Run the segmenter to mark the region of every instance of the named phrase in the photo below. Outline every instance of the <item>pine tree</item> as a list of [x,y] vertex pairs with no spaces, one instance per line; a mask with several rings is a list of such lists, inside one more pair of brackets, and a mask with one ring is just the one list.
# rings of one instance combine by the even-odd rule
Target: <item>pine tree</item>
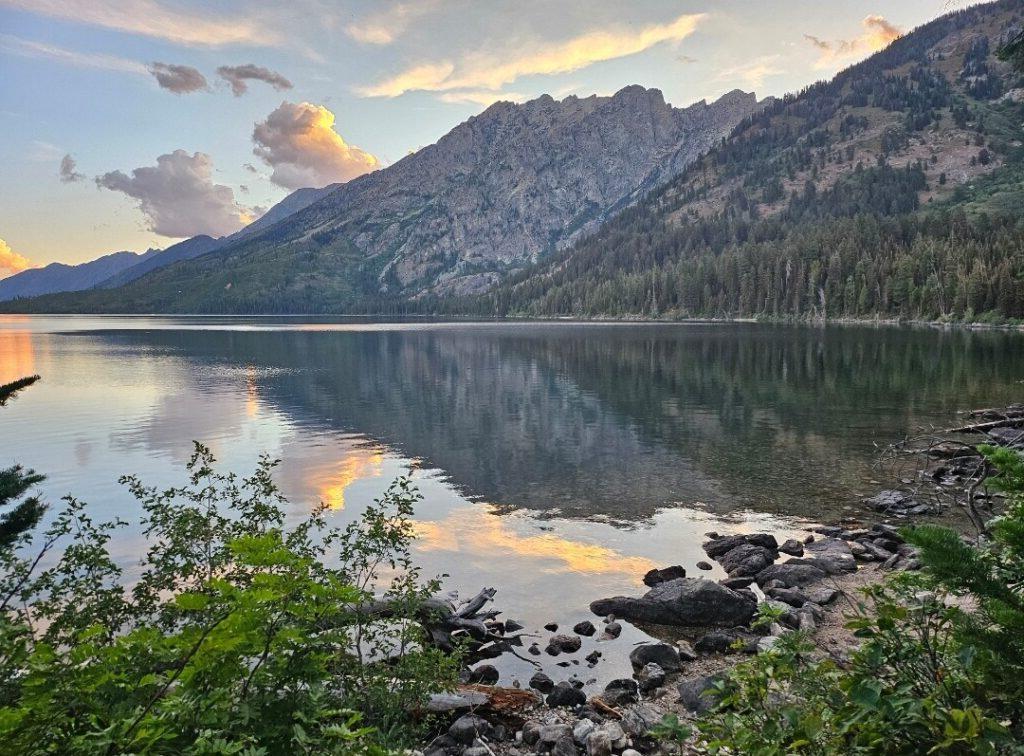
[[[37,474],[32,470],[26,470],[19,463],[11,467],[0,471],[0,509],[6,510],[0,516],[0,548],[7,548],[16,542],[21,535],[35,526],[42,516],[46,507],[36,496],[21,498],[30,488],[43,480],[44,476]],[[39,380],[39,375],[33,375],[0,386],[0,407],[2,407],[20,391]]]

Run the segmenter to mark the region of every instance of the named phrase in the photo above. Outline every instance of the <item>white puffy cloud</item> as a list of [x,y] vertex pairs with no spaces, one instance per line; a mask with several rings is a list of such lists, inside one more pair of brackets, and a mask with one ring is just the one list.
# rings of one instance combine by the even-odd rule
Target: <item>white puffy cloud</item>
[[282,75],[269,69],[251,64],[245,64],[238,66],[224,66],[218,67],[217,72],[222,78],[230,84],[233,94],[237,97],[243,95],[248,89],[247,80],[263,81],[279,91],[287,90],[292,88],[292,83]]
[[65,154],[61,160],[59,171],[59,175],[61,183],[74,183],[85,179],[85,176],[77,171],[77,164],[73,157],[69,154]]
[[456,64],[449,60],[417,64],[382,82],[356,90],[362,95],[369,97],[396,97],[410,91],[497,90],[525,76],[571,73],[599,62],[611,60],[642,52],[660,43],[681,41],[693,33],[706,14],[684,14],[667,23],[649,25],[636,29],[626,27],[587,32],[560,42],[522,46],[512,55],[491,50],[481,51],[465,57]]
[[344,182],[381,167],[381,163],[374,155],[346,142],[334,129],[335,116],[328,108],[306,102],[298,103],[284,102],[269,114],[265,121],[256,124],[253,133],[254,153],[273,169],[271,181],[285,188],[321,187],[334,182]]
[[5,278],[30,268],[39,267],[27,258],[11,249],[7,242],[0,238],[0,279]]
[[153,62],[149,68],[150,73],[154,76],[158,84],[162,88],[177,94],[189,93],[202,90],[207,88],[207,81],[201,72],[191,66]]
[[137,200],[140,209],[147,218],[149,229],[157,234],[174,238],[190,237],[200,234],[218,236],[233,233],[254,219],[252,211],[236,203],[232,188],[213,183],[212,176],[213,163],[209,155],[199,152],[190,155],[180,148],[172,153],[159,156],[156,165],[133,169],[130,176],[120,171],[109,172],[95,179],[99,187],[123,193]]
[[882,49],[902,35],[902,30],[880,15],[868,15],[862,21],[863,33],[855,38],[843,40],[825,40],[810,34],[804,34],[805,39],[820,52],[819,57],[815,64],[816,69],[830,68],[838,62],[848,61]]
[[412,23],[432,11],[439,4],[438,0],[416,0],[412,2],[399,2],[374,15],[350,23],[344,28],[347,34],[360,43],[374,45],[387,45],[392,43],[407,30]]

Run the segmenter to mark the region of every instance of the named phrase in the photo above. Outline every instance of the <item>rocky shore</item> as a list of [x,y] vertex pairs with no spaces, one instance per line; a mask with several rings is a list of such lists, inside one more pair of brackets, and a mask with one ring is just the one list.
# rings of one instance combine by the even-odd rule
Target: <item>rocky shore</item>
[[[633,676],[610,680],[599,693],[588,695],[577,675],[557,683],[540,669],[529,679],[528,688],[497,686],[498,670],[486,662],[474,664],[464,675],[465,684],[453,693],[434,696],[428,709],[448,725],[420,752],[426,756],[482,756],[542,754],[602,756],[663,753],[662,747],[651,733],[667,713],[690,719],[713,704],[707,695],[719,674],[745,655],[770,652],[780,636],[797,630],[811,635],[821,652],[842,660],[855,642],[843,623],[860,587],[879,581],[890,570],[919,568],[915,553],[891,524],[877,523],[864,527],[816,526],[801,539],[778,540],[771,533],[735,534],[708,533],[703,551],[726,571],[727,577],[719,581],[690,576],[681,564],[652,570],[643,576],[646,594],[597,599],[589,605],[595,619],[580,622],[568,631],[552,623],[536,633],[524,633],[517,622],[496,620],[497,612],[488,612],[484,624],[490,644],[516,653],[527,634],[539,638],[525,650],[531,657],[557,657],[561,667],[602,664],[602,650],[584,651],[619,636],[623,623],[632,623],[653,639],[628,651]],[[766,628],[751,624],[762,604],[775,608],[778,619]],[[476,611],[482,606],[478,596],[469,602]]]

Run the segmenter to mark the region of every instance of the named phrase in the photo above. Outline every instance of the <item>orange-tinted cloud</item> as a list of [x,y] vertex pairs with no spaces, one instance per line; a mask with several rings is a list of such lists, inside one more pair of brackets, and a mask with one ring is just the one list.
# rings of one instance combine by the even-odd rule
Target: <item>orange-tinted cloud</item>
[[271,180],[280,186],[290,189],[309,187],[322,187],[335,182],[344,182],[381,167],[380,161],[373,155],[356,146],[348,144],[334,129],[335,116],[328,108],[306,102],[298,103],[284,102],[264,120],[256,125],[253,132],[254,153],[273,169]]
[[819,51],[819,57],[815,64],[816,68],[822,69],[831,67],[836,64],[857,58],[882,49],[902,35],[902,30],[881,16],[872,14],[862,19],[863,33],[855,38],[844,40],[824,40],[811,34],[804,34],[805,39]]
[[27,258],[11,249],[7,242],[0,238],[0,278],[5,278],[31,268],[40,267]]
[[457,64],[447,61],[419,64],[377,84],[357,89],[361,95],[371,97],[396,97],[410,91],[497,90],[523,76],[570,73],[599,62],[611,60],[642,52],[660,43],[683,40],[694,32],[705,14],[685,14],[668,23],[649,25],[637,30],[627,28],[588,32],[561,42],[523,46],[513,55],[488,51],[467,56]]
[[438,0],[415,0],[413,1],[396,3],[375,15],[348,24],[345,29],[346,33],[355,40],[364,44],[379,45],[391,44],[409,28],[410,24],[432,11],[439,4]]

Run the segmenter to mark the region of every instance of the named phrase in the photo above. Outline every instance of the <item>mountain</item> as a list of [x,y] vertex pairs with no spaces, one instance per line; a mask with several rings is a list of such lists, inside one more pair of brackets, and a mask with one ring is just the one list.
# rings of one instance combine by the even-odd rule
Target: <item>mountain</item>
[[93,293],[33,304],[59,310],[214,312],[337,311],[383,307],[386,303],[429,294],[474,292],[487,289],[507,274],[555,254],[663,181],[679,172],[760,106],[754,95],[733,91],[712,104],[701,102],[681,110],[666,103],[660,91],[632,85],[609,97],[567,98],[559,102],[547,95],[523,104],[500,102],[458,126],[435,143],[386,168],[345,183],[286,218],[233,241],[218,252],[156,271],[110,294]]
[[994,52],[1022,27],[1023,0],[1004,0],[949,14],[910,32],[868,59],[744,119],[728,138],[678,175],[565,252],[520,273],[481,297],[427,298],[413,304],[418,311],[525,316],[848,318],[878,317],[999,322],[1024,318],[1024,80]]
[[301,188],[294,191],[272,207],[265,213],[253,222],[231,235],[224,237],[224,241],[229,243],[252,236],[291,215],[305,208],[326,196],[343,184],[335,183],[322,188]]
[[42,268],[30,269],[4,279],[0,280],[0,301],[24,297],[30,297],[57,292],[68,292],[88,289],[113,276],[151,258],[158,253],[155,249],[142,254],[126,251],[115,252],[86,263],[71,265],[60,263],[53,263]]
[[118,287],[141,277],[150,272],[180,261],[192,259],[216,250],[223,244],[222,239],[215,239],[206,235],[199,235],[170,246],[163,250],[150,254],[143,260],[132,266],[113,275],[97,284],[97,288],[109,289]]

